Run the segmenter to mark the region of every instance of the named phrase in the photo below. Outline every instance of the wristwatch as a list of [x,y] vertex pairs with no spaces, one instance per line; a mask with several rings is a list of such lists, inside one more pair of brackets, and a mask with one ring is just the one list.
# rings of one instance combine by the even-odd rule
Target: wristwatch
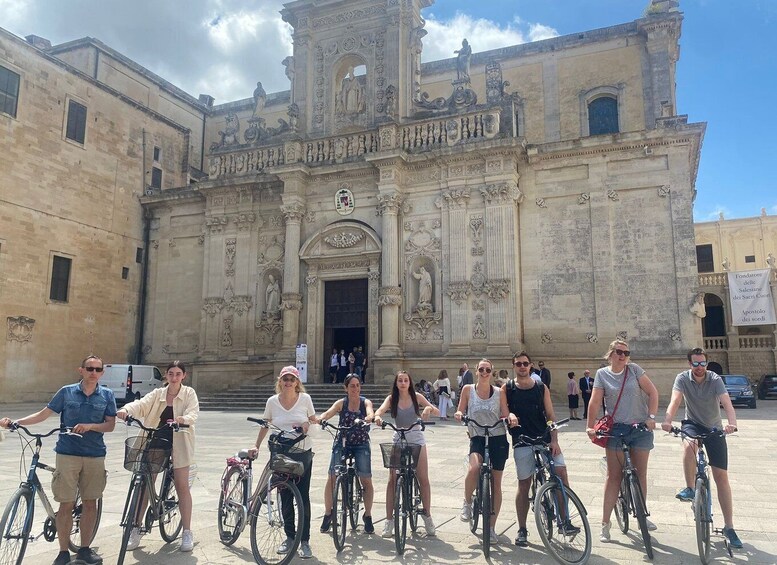
[[650,414],[649,417],[649,419],[654,420],[656,419],[656,416],[654,414]]

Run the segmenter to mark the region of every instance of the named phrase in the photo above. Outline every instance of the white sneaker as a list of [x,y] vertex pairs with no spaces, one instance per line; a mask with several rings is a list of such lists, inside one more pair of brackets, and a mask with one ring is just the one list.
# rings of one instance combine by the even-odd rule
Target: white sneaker
[[431,516],[430,515],[422,514],[421,516],[423,520],[427,536],[435,536],[436,529]]
[[461,509],[460,518],[461,521],[468,522],[472,517],[472,507],[471,503],[464,502]]
[[130,551],[137,549],[139,547],[141,539],[143,535],[138,527],[136,527],[131,530],[127,546],[127,550]]
[[611,524],[609,523],[602,523],[601,527],[600,540],[602,542],[610,542],[611,539],[610,534],[610,528]]
[[383,538],[389,538],[393,537],[393,521],[387,519],[384,523],[382,534],[381,534]]
[[498,545],[499,543],[499,538],[495,531],[492,529],[490,529],[490,544],[493,545]]
[[191,530],[184,530],[182,534],[182,541],[180,546],[180,550],[184,552],[189,552],[193,550],[193,546],[194,542],[193,538],[193,534]]
[[657,530],[657,527],[650,519],[646,518],[647,527],[649,531],[653,531]]

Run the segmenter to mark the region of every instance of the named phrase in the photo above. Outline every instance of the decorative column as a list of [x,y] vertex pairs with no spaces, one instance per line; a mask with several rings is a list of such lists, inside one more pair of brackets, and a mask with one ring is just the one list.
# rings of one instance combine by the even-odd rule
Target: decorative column
[[[382,276],[378,302],[381,309],[382,323],[382,337],[380,347],[375,356],[384,357],[394,356],[400,354],[399,339],[399,313],[402,300],[399,284],[399,234],[398,219],[399,213],[406,205],[401,195],[396,191],[378,194],[377,215],[382,217],[382,243],[381,272]],[[382,178],[385,171],[381,171]]]
[[299,285],[300,268],[299,261],[299,253],[301,237],[301,222],[305,212],[305,206],[300,201],[291,201],[280,207],[284,216],[286,229],[285,240],[283,291],[281,297],[281,304],[283,323],[282,345],[278,355],[293,360],[298,339],[299,323],[299,318],[302,307],[302,296]]

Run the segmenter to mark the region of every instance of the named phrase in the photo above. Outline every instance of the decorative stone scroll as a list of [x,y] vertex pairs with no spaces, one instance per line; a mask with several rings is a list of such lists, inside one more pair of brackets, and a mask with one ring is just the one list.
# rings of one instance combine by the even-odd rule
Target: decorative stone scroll
[[458,281],[449,283],[447,293],[451,299],[459,305],[466,301],[471,291],[471,285],[469,281]]
[[228,277],[234,276],[235,272],[236,240],[235,238],[228,238],[225,243],[225,275]]
[[628,341],[628,332],[624,330],[625,331],[620,331],[616,333],[616,339],[624,341]]
[[506,88],[511,84],[507,81],[503,81],[502,69],[499,61],[492,59],[487,63],[485,68],[486,78],[486,95],[488,104],[496,104],[501,102],[506,95]]
[[411,211],[412,207],[402,196],[396,193],[385,195],[380,193],[377,198],[379,203],[376,207],[376,216],[383,216],[385,212],[389,211],[395,213],[399,213],[400,211],[406,214]]
[[433,312],[426,310],[419,310],[412,313],[406,313],[404,317],[405,321],[419,328],[420,332],[420,342],[425,344],[428,340],[428,329],[434,324],[439,324],[442,317],[441,312]]
[[545,344],[549,343],[553,341],[553,336],[549,333],[546,332],[541,334],[541,343]]
[[232,316],[228,316],[223,319],[223,324],[221,346],[233,346],[232,335],[232,324],[233,320]]
[[513,201],[518,203],[522,202],[524,198],[523,194],[516,185],[509,183],[501,183],[497,184],[490,184],[480,188],[481,195],[482,195],[486,204],[501,204]]
[[305,215],[305,208],[302,204],[298,203],[292,203],[287,205],[281,206],[281,211],[284,216],[286,222],[292,221],[301,222]]
[[471,288],[474,294],[480,296],[485,290],[487,280],[483,272],[483,265],[480,261],[474,265],[473,270],[473,274],[470,279]]
[[379,306],[393,305],[398,306],[402,304],[401,288],[392,286],[385,286],[380,288],[378,302]]
[[672,188],[668,185],[662,185],[662,186],[658,188],[658,196],[661,197],[667,197],[670,193]]
[[364,232],[356,233],[343,231],[331,236],[324,237],[324,241],[331,246],[340,249],[352,247],[364,238]]
[[9,341],[27,342],[32,340],[32,334],[35,323],[35,319],[23,316],[16,317],[7,317],[7,324],[8,328],[7,339]]
[[302,311],[302,294],[296,293],[283,293],[282,295],[281,310]]
[[283,327],[282,320],[279,318],[274,318],[270,319],[264,319],[255,323],[255,328],[261,331],[255,338],[257,345],[274,344],[277,336],[281,331]]
[[590,200],[590,194],[588,193],[581,193],[578,198],[578,204],[581,205],[587,204]]
[[203,301],[202,309],[212,318],[219,312],[224,308],[225,302],[222,297],[206,297]]
[[483,315],[479,314],[474,317],[473,326],[473,338],[477,340],[486,340],[487,336],[485,329],[485,319]]
[[510,293],[510,280],[506,279],[491,279],[486,282],[484,288],[485,292],[493,302],[497,303],[504,299]]
[[252,306],[253,298],[249,295],[236,295],[226,304],[226,308],[240,316],[246,313]]
[[454,189],[456,190],[442,192],[440,197],[437,198],[435,203],[438,208],[442,208],[444,204],[449,208],[453,209],[456,208],[465,208],[470,198],[470,191],[466,189]]
[[586,340],[590,343],[598,343],[598,338],[596,334],[591,332],[590,332],[586,334]]

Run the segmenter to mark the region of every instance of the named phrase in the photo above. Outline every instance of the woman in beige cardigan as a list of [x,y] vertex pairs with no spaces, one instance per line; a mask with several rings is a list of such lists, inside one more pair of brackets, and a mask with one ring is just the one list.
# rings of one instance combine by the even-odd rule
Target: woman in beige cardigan
[[[186,376],[185,365],[178,360],[169,364],[166,373],[167,386],[159,388],[140,399],[127,404],[117,412],[117,417],[125,421],[128,416],[139,419],[148,427],[158,427],[170,420],[174,420],[178,423],[189,425],[187,433],[172,433],[172,460],[174,471],[174,482],[179,501],[183,529],[181,551],[191,551],[193,547],[193,535],[191,531],[192,500],[189,485],[189,475],[190,467],[194,462],[194,425],[198,419],[199,407],[197,395],[193,388],[182,384]],[[133,528],[127,548],[133,550],[140,545],[141,532],[139,528]]]

